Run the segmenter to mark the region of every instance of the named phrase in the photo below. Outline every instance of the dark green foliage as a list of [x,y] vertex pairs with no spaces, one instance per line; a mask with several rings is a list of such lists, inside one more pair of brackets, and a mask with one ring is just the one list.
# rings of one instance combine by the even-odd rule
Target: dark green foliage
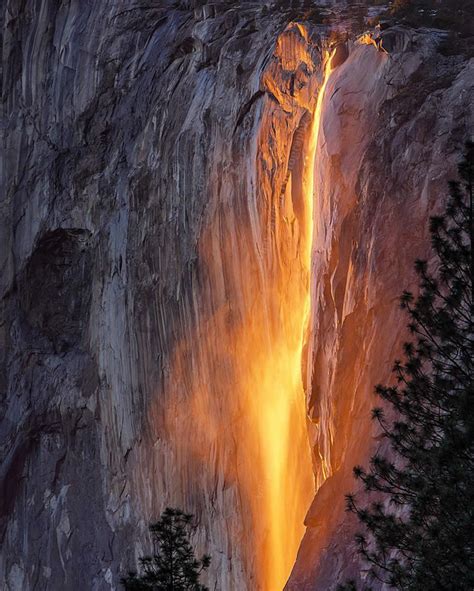
[[206,587],[199,583],[200,574],[210,566],[210,557],[205,555],[199,560],[195,558],[194,552],[189,540],[189,532],[191,527],[192,515],[185,514],[178,509],[167,508],[162,514],[158,522],[149,527],[154,546],[154,555],[140,558],[142,575],[131,572],[125,577],[121,581],[126,591],[208,591]]
[[[391,450],[389,454],[380,451],[373,456],[368,470],[356,466],[354,475],[364,486],[368,499],[364,505],[352,495],[347,496],[348,510],[356,514],[364,530],[356,538],[358,551],[370,565],[371,580],[383,581],[394,588],[406,591],[472,591],[474,587],[474,393],[473,366],[474,353],[473,298],[473,218],[474,144],[470,143],[459,169],[460,181],[450,183],[449,198],[444,215],[432,218],[430,228],[435,261],[432,267],[423,261],[417,261],[416,269],[420,279],[420,293],[417,299],[407,291],[401,298],[402,307],[409,313],[412,342],[405,344],[405,362],[395,362],[396,386],[377,386],[376,391],[398,418],[393,422],[387,419],[381,407],[373,410],[373,418],[380,426]],[[354,591],[354,582],[339,590]]]

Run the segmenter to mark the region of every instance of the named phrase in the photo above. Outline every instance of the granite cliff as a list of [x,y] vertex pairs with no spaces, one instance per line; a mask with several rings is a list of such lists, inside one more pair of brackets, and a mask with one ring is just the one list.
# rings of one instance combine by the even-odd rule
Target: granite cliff
[[356,484],[351,474],[354,465],[364,463],[381,440],[370,421],[370,409],[379,402],[374,393],[374,384],[389,383],[394,360],[400,358],[407,320],[397,303],[403,289],[416,290],[417,281],[413,268],[415,258],[429,258],[428,218],[441,210],[447,194],[447,180],[456,177],[456,165],[473,125],[474,62],[460,55],[447,57],[440,52],[441,32],[393,27],[382,34],[384,51],[378,51],[373,44],[355,43],[346,60],[331,73],[323,103],[320,140],[316,152],[316,168],[312,285],[312,316],[309,342],[307,404],[318,491],[306,517],[307,529],[287,589],[330,591],[349,576],[359,579],[359,569],[352,540],[356,525],[344,512],[343,492],[354,492]]
[[236,9],[223,2],[192,10],[186,3],[9,1],[3,6],[2,193],[0,204],[0,579],[2,588],[14,591],[38,589],[118,589],[119,572],[133,566],[146,541],[146,525],[167,505],[181,506],[197,515],[194,543],[213,557],[210,579],[220,590],[282,589],[307,526],[287,589],[330,589],[355,567],[350,541],[353,526],[343,515],[343,493],[352,487],[350,469],[378,443],[369,422],[373,383],[386,380],[404,332],[395,299],[402,288],[413,283],[412,260],[427,252],[427,218],[439,207],[463,142],[472,125],[473,64],[461,56],[441,56],[437,33],[389,30],[384,41],[388,54],[358,43],[338,52],[324,94],[314,166],[314,196],[308,197],[312,119],[323,75],[328,30],[315,24],[289,22],[286,15],[249,2]]

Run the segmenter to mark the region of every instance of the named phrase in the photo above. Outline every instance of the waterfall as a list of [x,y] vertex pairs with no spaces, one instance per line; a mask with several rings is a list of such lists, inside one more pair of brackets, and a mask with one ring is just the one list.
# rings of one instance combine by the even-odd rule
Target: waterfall
[[215,2],[193,9],[194,2],[71,2],[7,0],[1,10],[5,117],[0,234],[0,438],[2,442],[0,518],[0,587],[20,591],[38,588],[112,590],[151,548],[147,528],[166,506],[179,507],[196,515],[192,546],[213,556],[206,584],[222,591],[275,591],[285,589],[325,591],[361,571],[351,553],[352,526],[344,514],[344,493],[351,491],[353,464],[366,462],[378,440],[370,424],[373,384],[387,381],[403,337],[404,322],[396,305],[401,290],[413,286],[412,263],[427,255],[429,216],[441,210],[446,180],[453,177],[460,148],[473,127],[471,59],[442,52],[439,32],[394,26],[380,32],[384,44],[352,44],[324,69],[321,37],[328,34],[327,10],[304,11],[306,21],[290,22],[295,10],[269,9],[269,2]]
[[[166,424],[174,460],[173,471],[167,477],[168,483],[175,482],[170,495],[198,512],[213,516],[208,523],[211,537],[223,538],[216,530],[226,525],[231,532],[228,551],[241,559],[250,589],[273,591],[283,588],[293,566],[304,529],[304,519],[314,494],[311,452],[308,438],[304,382],[305,342],[309,317],[314,162],[322,100],[329,72],[329,61],[321,84],[302,25],[285,30],[277,42],[276,56],[278,60],[266,74],[267,85],[280,94],[283,105],[265,96],[260,115],[246,159],[246,169],[241,182],[244,188],[245,203],[236,202],[233,186],[220,177],[219,201],[213,208],[199,243],[199,290],[194,294],[198,320],[192,332],[186,334],[174,348],[167,390]],[[314,83],[311,93],[286,97],[283,73],[297,69],[304,59]],[[214,495],[206,499],[202,491],[214,490]]]

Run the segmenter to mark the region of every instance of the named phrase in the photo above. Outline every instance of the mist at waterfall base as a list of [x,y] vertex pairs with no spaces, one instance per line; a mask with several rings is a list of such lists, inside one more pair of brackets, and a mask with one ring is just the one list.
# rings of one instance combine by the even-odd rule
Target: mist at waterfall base
[[413,259],[427,257],[429,217],[441,210],[446,179],[454,178],[459,148],[473,127],[473,64],[464,54],[442,52],[443,32],[392,26],[380,33],[384,43],[347,43],[344,57],[325,78],[326,43],[366,25],[364,10],[338,10],[339,2],[296,22],[287,10],[275,12],[253,3],[138,2],[125,11],[117,2],[67,3],[6,0],[3,18],[5,101],[8,110],[0,224],[0,355],[2,468],[7,486],[1,513],[0,587],[20,591],[79,588],[106,591],[118,588],[121,574],[135,567],[151,547],[147,529],[168,505],[195,514],[192,544],[199,556],[208,551],[213,561],[202,583],[224,591],[325,591],[362,572],[352,546],[354,530],[344,511],[344,494],[353,487],[352,466],[366,463],[380,439],[370,420],[374,383],[386,383],[404,338],[404,321],[396,304],[401,289],[414,285]]
[[[292,569],[304,531],[304,520],[315,491],[305,400],[306,341],[310,310],[310,281],[315,161],[323,95],[330,72],[330,56],[326,55],[319,90],[313,101],[313,113],[303,139],[300,169],[283,180],[283,193],[268,184],[269,228],[256,227],[251,218],[235,225],[230,206],[217,209],[200,244],[200,257],[205,283],[200,297],[211,303],[213,314],[177,345],[172,358],[169,402],[166,409],[166,422],[175,461],[173,496],[184,504],[199,502],[199,489],[215,486],[229,512],[228,519],[237,521],[233,544],[241,544],[243,555],[252,567],[253,586],[264,591],[283,589]],[[212,520],[212,507],[200,506],[200,511]],[[297,202],[295,195],[295,183],[302,188]],[[262,134],[258,141],[265,144],[269,139]],[[189,465],[201,481],[190,475]],[[249,243],[256,243],[256,250],[247,248]],[[283,42],[281,51],[289,51]],[[263,154],[269,146],[262,146]]]

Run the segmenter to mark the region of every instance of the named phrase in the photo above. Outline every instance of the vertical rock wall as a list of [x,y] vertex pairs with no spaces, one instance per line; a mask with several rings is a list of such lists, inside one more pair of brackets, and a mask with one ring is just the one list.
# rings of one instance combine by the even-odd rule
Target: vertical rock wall
[[[265,432],[245,439],[250,418],[260,414],[250,384],[278,379],[280,343],[297,351],[291,304],[299,311],[309,273],[301,256],[305,240],[304,157],[308,129],[320,82],[320,43],[303,26],[289,25],[250,2],[236,10],[223,4],[195,10],[159,3],[114,1],[96,2],[10,1],[2,8],[3,48],[2,198],[0,202],[0,541],[0,585],[11,591],[35,589],[116,589],[119,571],[132,565],[141,551],[147,524],[167,504],[182,505],[199,516],[195,542],[213,554],[212,578],[219,589],[255,589],[263,585],[261,547],[269,548],[284,519],[271,534],[262,520],[268,478],[261,474]],[[348,59],[334,71],[327,88],[316,165],[311,335],[309,339],[307,405],[318,493],[306,519],[307,529],[288,589],[329,589],[355,569],[350,542],[353,525],[343,519],[343,493],[351,488],[350,469],[378,443],[368,421],[373,383],[386,380],[404,332],[396,303],[401,288],[413,285],[412,260],[426,253],[426,220],[441,204],[445,180],[454,173],[456,157],[472,123],[472,66],[460,57],[440,57],[434,36],[398,34],[387,40],[388,56],[366,46],[353,47]],[[295,467],[305,435],[299,430],[292,453]],[[288,480],[294,489],[307,488],[294,474]],[[273,398],[266,399],[270,429]],[[293,362],[284,375],[297,376]],[[229,352],[229,334],[236,346]]]
[[[265,524],[268,477],[261,473],[263,452],[251,444],[265,439],[244,439],[253,412],[243,404],[257,394],[242,385],[245,326],[256,339],[247,354],[252,368],[257,357],[279,359],[272,343],[284,343],[293,321],[282,309],[307,291],[307,272],[299,256],[305,208],[301,181],[306,134],[319,83],[319,48],[303,26],[287,26],[277,14],[267,15],[256,2],[231,10],[225,4],[194,10],[161,2],[10,1],[3,5],[3,151],[0,268],[1,317],[0,332],[0,454],[0,587],[13,591],[36,589],[118,589],[118,572],[134,565],[146,542],[146,525],[169,503],[197,513],[199,524],[194,541],[213,555],[212,578],[219,589],[257,589],[262,583],[262,556],[257,549],[277,543],[285,549],[287,530],[270,530],[286,520]],[[285,440],[300,441],[290,455],[305,445],[304,416],[300,411],[299,435],[284,433]],[[312,478],[307,472],[305,488],[308,503]],[[229,335],[240,336],[229,352]],[[204,385],[207,396],[195,396]]]
[[312,335],[310,339],[308,403],[318,491],[306,520],[307,530],[287,589],[330,591],[347,578],[360,576],[352,538],[357,524],[344,513],[344,494],[356,488],[351,473],[353,465],[367,462],[370,454],[381,441],[370,422],[370,409],[378,403],[373,391],[375,384],[388,382],[393,361],[400,357],[406,321],[397,303],[403,289],[417,289],[413,269],[414,259],[429,257],[428,217],[440,210],[447,192],[447,181],[456,175],[456,163],[473,128],[473,109],[474,63],[461,56],[444,57],[437,49],[439,38],[436,33],[391,29],[383,36],[388,55],[372,46],[354,44],[346,61],[334,70],[327,86],[323,107],[320,139],[316,155],[312,291]]

